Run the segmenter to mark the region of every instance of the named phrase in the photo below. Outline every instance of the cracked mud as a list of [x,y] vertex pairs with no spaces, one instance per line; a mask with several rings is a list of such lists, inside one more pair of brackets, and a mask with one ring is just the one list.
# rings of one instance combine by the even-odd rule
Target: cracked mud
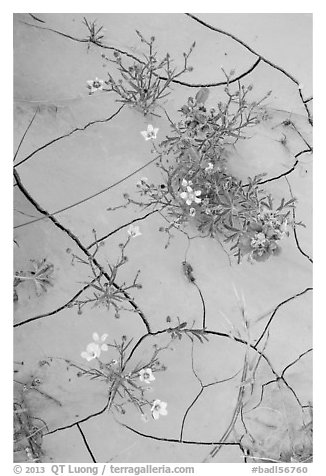
[[[15,460],[43,462],[276,462],[311,462],[312,421],[312,110],[310,52],[304,51],[306,63],[298,57],[302,52],[291,45],[276,45],[272,57],[270,46],[261,29],[254,41],[238,14],[236,31],[232,29],[232,14],[99,14],[96,21],[105,27],[104,40],[88,39],[82,14],[14,14],[15,90],[14,200],[15,292],[14,332],[15,364],[14,376]],[[162,209],[121,205],[124,193],[136,197],[136,185],[145,174],[154,184],[162,181],[155,144],[170,134],[170,120],[179,121],[179,108],[201,88],[209,88],[209,102],[222,101],[226,82],[220,67],[226,70],[236,69],[228,85],[253,84],[253,100],[258,101],[268,90],[272,91],[263,107],[263,119],[251,129],[248,140],[236,142],[227,159],[228,171],[250,189],[249,177],[264,173],[258,184],[278,201],[298,199],[291,213],[294,226],[282,243],[282,254],[253,264],[244,259],[239,265],[224,240],[202,235],[191,223],[175,229],[168,238],[158,230],[168,224]],[[104,79],[116,66],[103,60],[114,52],[142,66],[142,46],[137,42],[136,29],[148,37],[155,35],[160,56],[169,51],[180,69],[182,54],[195,39],[197,44],[190,61],[194,69],[171,82],[171,94],[163,100],[162,114],[145,116],[119,101],[113,92],[89,94],[85,82],[96,77]],[[296,13],[293,25],[285,25],[293,38],[309,36],[310,16]],[[145,140],[141,133],[152,123],[158,130],[157,140]],[[298,64],[287,65],[287,55],[298,58]]]

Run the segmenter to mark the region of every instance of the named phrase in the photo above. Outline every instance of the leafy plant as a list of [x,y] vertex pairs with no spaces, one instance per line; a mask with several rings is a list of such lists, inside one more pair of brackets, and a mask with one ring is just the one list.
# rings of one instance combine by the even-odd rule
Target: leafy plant
[[[131,404],[135,407],[140,414],[143,420],[147,421],[146,408],[150,407],[154,419],[158,418],[160,414],[164,415],[168,413],[165,411],[166,403],[156,399],[151,401],[146,395],[154,389],[147,386],[156,380],[155,374],[161,371],[165,371],[166,367],[159,361],[158,357],[161,352],[169,348],[172,340],[166,345],[161,347],[156,345],[153,346],[153,352],[151,358],[145,362],[140,361],[130,370],[126,370],[129,365],[129,358],[127,354],[133,339],[128,340],[127,336],[122,336],[120,344],[114,340],[113,343],[104,344],[104,347],[94,343],[90,343],[87,347],[87,352],[81,355],[89,361],[94,360],[98,366],[87,368],[68,360],[64,360],[71,366],[78,369],[77,377],[87,377],[93,380],[101,380],[107,383],[109,387],[109,400],[108,411],[113,407],[121,414],[125,414],[127,407]],[[106,364],[101,357],[102,353],[100,349],[104,351],[109,350],[109,348],[113,349],[116,358],[110,360]],[[106,334],[101,338],[101,342],[105,341],[107,336]],[[97,334],[92,335],[99,340]],[[163,413],[159,410],[164,408]]]
[[[181,340],[184,335],[188,337],[192,342],[194,337],[198,339],[202,344],[205,341],[209,341],[208,337],[205,334],[205,329],[194,329],[195,321],[193,323],[191,327],[187,327],[188,323],[185,321],[181,322],[178,316],[177,317],[178,325],[174,327],[167,328],[167,333],[171,335],[172,339],[177,339]],[[171,322],[170,316],[167,317],[167,322]]]
[[121,77],[118,81],[108,72],[109,79],[105,82],[109,88],[108,90],[114,92],[121,97],[117,101],[127,104],[142,112],[145,116],[153,112],[158,102],[170,94],[169,90],[172,82],[184,73],[193,69],[188,63],[188,59],[195,45],[194,42],[188,52],[183,54],[184,58],[184,65],[179,71],[172,65],[173,61],[168,52],[163,59],[159,60],[153,46],[156,38],[153,35],[148,41],[139,31],[135,30],[141,42],[145,44],[148,51],[144,55],[144,60],[135,61],[132,63],[122,59],[122,54],[118,51],[114,51],[114,60],[109,60],[104,54],[103,57],[116,65]]
[[104,37],[104,35],[100,33],[103,31],[103,26],[97,28],[96,24],[96,20],[94,21],[88,21],[85,16],[84,18],[83,16],[83,23],[87,28],[89,33],[87,38],[88,44],[88,51],[91,43],[96,44],[94,45],[102,46],[102,40]]
[[44,430],[48,429],[46,423],[39,419],[32,416],[23,397],[22,397],[14,401],[13,413],[14,415],[14,445],[15,461],[38,463],[41,462],[41,457],[43,456],[42,445],[42,438]]
[[280,253],[280,241],[289,234],[289,228],[299,224],[290,219],[290,211],[295,205],[296,199],[283,200],[275,210],[272,196],[261,189],[260,182],[265,174],[259,174],[244,183],[228,172],[227,161],[229,150],[238,140],[247,138],[245,131],[259,122],[257,108],[268,95],[258,102],[248,102],[248,94],[252,87],[245,88],[238,83],[237,89],[231,92],[230,75],[226,75],[228,84],[225,89],[227,100],[224,104],[219,102],[216,108],[206,109],[205,104],[208,98],[208,88],[201,88],[194,98],[189,98],[186,104],[180,110],[182,117],[180,121],[175,123],[170,120],[173,133],[160,143],[157,164],[163,175],[162,184],[156,185],[144,178],[137,184],[141,199],[136,200],[125,194],[126,201],[142,207],[157,209],[169,224],[159,229],[169,235],[168,245],[172,235],[171,228],[180,229],[191,222],[203,236],[209,236],[218,239],[221,234],[239,262],[245,256],[251,261],[264,261],[270,257]]
[[24,282],[29,281],[34,285],[36,295],[39,296],[44,292],[46,292],[48,286],[53,286],[53,279],[52,275],[54,270],[54,265],[50,263],[45,258],[41,260],[30,260],[33,270],[24,272],[25,271],[19,271],[14,274],[14,300],[17,301],[18,300],[17,287]]
[[115,313],[115,317],[119,319],[121,310],[136,312],[134,308],[125,307],[123,303],[128,300],[126,296],[127,291],[134,289],[141,289],[142,285],[137,282],[140,270],[138,270],[131,284],[127,284],[124,282],[118,286],[115,282],[119,269],[128,262],[128,258],[125,254],[125,250],[133,236],[129,235],[125,242],[119,244],[120,254],[114,266],[107,262],[110,272],[109,280],[102,270],[101,272],[95,265],[93,260],[103,242],[97,243],[95,230],[93,230],[95,238],[96,247],[94,252],[89,258],[84,259],[72,253],[72,262],[76,261],[89,267],[92,272],[92,279],[84,284],[93,291],[93,296],[87,296],[83,299],[77,299],[68,307],[78,306],[78,314],[82,314],[82,308],[88,304],[93,304],[93,307],[104,307],[108,310],[113,306]]
[[226,77],[227,84],[224,90],[228,100],[223,104],[220,100],[215,107],[207,108],[205,104],[209,96],[209,88],[201,88],[194,97],[189,97],[186,104],[180,108],[181,120],[176,123],[170,121],[173,135],[166,138],[161,145],[167,153],[173,152],[177,159],[182,162],[188,162],[184,155],[198,154],[202,162],[217,164],[225,161],[225,147],[245,138],[244,130],[255,125],[259,122],[258,106],[271,94],[271,90],[259,101],[248,102],[247,97],[254,86],[245,87],[238,81],[236,90],[231,90],[230,81],[233,71],[228,74],[223,70]]

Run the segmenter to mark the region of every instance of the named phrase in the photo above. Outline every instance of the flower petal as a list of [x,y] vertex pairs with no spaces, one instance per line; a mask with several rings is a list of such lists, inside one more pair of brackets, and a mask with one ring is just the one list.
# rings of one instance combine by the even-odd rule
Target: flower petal
[[187,192],[181,192],[180,195],[181,198],[185,200],[186,200],[188,196]]
[[141,134],[145,139],[146,140],[148,140],[149,139],[148,134],[148,132],[146,131],[142,131],[140,132]]
[[100,339],[102,343],[103,342],[107,339],[108,335],[109,334],[105,333],[103,334],[102,335]]
[[89,355],[93,355],[95,356],[91,358],[99,357],[100,353],[101,353],[99,345],[94,342],[88,344],[86,350]]
[[162,401],[160,402],[161,408],[161,410],[165,410],[167,406],[167,402]]
[[100,338],[99,339],[99,334],[96,332],[95,331],[92,335],[93,340],[96,342],[98,342]]
[[108,351],[109,347],[108,345],[104,343],[105,344],[102,344],[100,348],[102,352],[103,351]]

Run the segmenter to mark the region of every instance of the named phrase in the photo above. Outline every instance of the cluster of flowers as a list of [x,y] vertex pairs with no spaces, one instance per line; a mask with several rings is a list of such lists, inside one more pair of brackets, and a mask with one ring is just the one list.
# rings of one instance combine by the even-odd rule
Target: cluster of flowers
[[242,255],[248,255],[249,260],[262,261],[266,261],[271,255],[279,255],[281,251],[279,244],[279,242],[284,236],[289,236],[288,225],[288,220],[284,215],[272,210],[264,209],[259,213],[256,220],[250,223],[245,234],[242,235],[239,241],[239,247]]
[[201,213],[212,216],[223,215],[228,209],[230,204],[228,200],[228,193],[234,187],[235,183],[234,178],[224,173],[222,165],[209,162],[206,166],[202,166],[201,169],[192,174],[190,170],[187,174],[188,180],[183,178],[181,182],[182,191],[178,193],[180,197],[185,203],[189,207],[188,211],[189,215],[193,217],[197,214]]
[[[100,336],[97,332],[93,332],[92,337],[93,341],[88,344],[85,351],[81,352],[81,357],[85,359],[89,362],[92,360],[100,358],[102,352],[105,352],[109,350],[109,345],[105,342],[109,336],[106,333]],[[151,414],[154,420],[158,420],[160,416],[165,416],[168,414],[167,407],[167,403],[158,399],[156,399],[150,402],[151,408]],[[143,383],[149,384],[156,380],[156,379],[151,368],[141,368],[138,373],[139,381]],[[114,359],[110,361],[110,366],[118,366],[118,361]],[[147,422],[147,415],[142,412],[141,417],[143,421]],[[147,390],[151,390],[151,388],[147,388]]]

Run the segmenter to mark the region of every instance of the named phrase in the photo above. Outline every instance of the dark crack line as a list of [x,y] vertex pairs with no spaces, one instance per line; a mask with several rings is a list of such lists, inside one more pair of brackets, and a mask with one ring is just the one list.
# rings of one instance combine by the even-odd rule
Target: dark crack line
[[[294,155],[294,156],[296,159],[292,167],[286,171],[277,176],[273,177],[270,178],[265,180],[259,181],[259,185],[265,184],[270,182],[275,181],[292,173],[296,168],[299,162],[298,157],[305,153],[311,153],[311,151],[310,149],[307,149],[303,150]],[[245,184],[244,183],[243,187],[248,187],[249,185],[249,183]]]
[[36,218],[35,215],[31,215],[22,211],[18,209],[14,208],[14,210],[13,208],[14,212],[16,212],[28,217],[32,218]]
[[200,378],[195,370],[194,365],[194,357],[193,353],[194,347],[194,341],[192,341],[191,354],[191,362],[192,370],[201,387],[200,391],[198,393],[194,399],[187,408],[184,415],[181,424],[180,435],[179,439],[181,443],[183,436],[185,423],[189,412],[194,406],[205,389],[211,386],[226,382],[231,380],[241,372],[239,371],[235,373],[235,374],[230,377],[220,380],[215,381],[208,384],[203,384],[202,380]]
[[[276,377],[279,377],[277,373],[273,368],[272,365],[267,357],[264,353],[257,349],[259,342],[255,344],[251,344],[245,340],[235,336],[231,336],[227,333],[205,329],[204,334],[227,338],[234,341],[242,344],[248,346],[260,355],[265,361],[268,365],[272,372]],[[163,334],[168,333],[172,328],[168,328],[152,332],[153,331],[148,332],[140,337],[131,350],[125,362],[123,369],[123,371],[137,349],[145,339],[151,336],[154,337]],[[203,332],[202,328],[197,329],[189,328],[190,329],[185,328],[184,331],[198,331]],[[293,297],[288,300],[294,299]]]
[[234,35],[219,28],[215,27],[200,19],[194,15],[190,13],[186,13],[184,14],[200,24],[211,30],[219,33],[229,37],[241,45],[253,54],[259,58],[265,63],[284,74],[286,76],[293,82],[298,86],[299,95],[306,111],[308,117],[308,121],[312,127],[314,125],[308,108],[303,97],[301,89],[299,87],[300,84],[298,80],[283,68],[277,65],[258,53],[246,43],[238,38]]
[[292,366],[294,365],[302,358],[308,353],[313,351],[313,349],[311,348],[301,354],[293,361],[286,366],[282,371],[281,375],[276,377],[275,379],[269,381],[264,383],[261,387],[261,393],[259,401],[255,406],[246,412],[244,413],[249,413],[259,407],[259,406],[262,402],[264,394],[265,387],[266,387],[272,383],[276,383],[280,380],[282,380],[287,387],[292,392],[295,397],[301,408],[304,408],[293,389],[288,383],[285,379],[284,376],[285,372]]
[[[74,427],[78,423],[82,423],[102,414],[108,409],[109,409],[114,397],[113,389],[111,389],[109,393],[108,401],[102,410],[91,414],[84,418],[78,421],[50,431],[44,434],[44,436],[68,429]],[[149,438],[157,439],[160,441],[165,441],[178,443],[206,445],[220,445],[222,442],[199,442],[184,440],[172,439],[153,437],[150,435],[143,434],[119,422],[121,425],[126,427],[130,430],[142,436]],[[138,347],[147,337],[166,333],[170,329],[165,329],[155,332],[148,332],[141,337],[134,346],[124,364],[122,371],[124,371],[127,364]],[[232,339],[247,346],[248,345],[262,356],[270,368],[277,380],[281,378],[273,368],[268,358],[251,344],[239,338],[234,337]],[[209,334],[230,339],[232,338],[227,334],[214,331],[205,330],[205,334]],[[222,445],[232,445],[239,446],[239,443],[223,442]],[[205,385],[209,386],[210,384]]]
[[175,443],[199,445],[203,445],[206,446],[222,444],[228,446],[239,446],[239,443],[235,442],[208,442],[202,441],[182,440],[180,441],[179,439],[169,438],[159,437],[143,433],[127,425],[120,422],[119,422],[121,426],[128,429],[134,433],[138,434],[140,436],[158,441],[162,441]]
[[[294,78],[291,74],[281,67],[273,63],[255,51],[247,44],[232,34],[212,26],[189,13],[184,14],[206,27],[212,30],[230,37],[248,50],[258,58],[256,62],[248,70],[232,80],[228,83],[232,83],[238,81],[252,72],[258,65],[262,61],[281,72],[294,82],[298,86],[300,85],[299,81]],[[29,26],[45,30],[50,31],[77,42],[90,44],[91,43],[101,48],[116,51],[126,56],[131,58],[144,65],[144,62],[135,56],[131,54],[114,47],[103,44],[100,42],[93,41],[88,38],[80,39],[56,30],[46,27],[42,27],[38,25],[34,25],[23,21],[21,22]],[[184,86],[196,88],[201,87],[210,87],[226,85],[226,81],[215,83],[203,84],[205,83],[192,84],[179,80],[172,80],[172,83],[180,84]],[[299,94],[307,114],[309,123],[312,127],[313,123],[312,118],[308,107],[300,89],[299,90]],[[160,79],[164,80],[168,79],[166,77],[157,75]]]
[[[32,317],[20,322],[13,325],[14,329],[21,326],[35,321],[41,319],[52,316],[58,313],[69,306],[69,305],[73,303],[79,295],[80,295],[92,285],[88,284],[85,286],[76,293],[68,302],[56,309],[50,312],[42,314]],[[96,277],[90,282],[92,283],[96,281]]]
[[291,168],[285,172],[279,175],[266,180],[262,181],[259,182],[259,185],[269,183],[273,181],[275,181],[290,174],[294,171],[296,167],[299,162],[299,160],[296,160]]
[[[14,155],[13,161],[17,160],[16,159],[21,146],[25,138],[27,133],[32,125],[36,116],[39,111],[39,107],[38,106],[31,120],[22,137],[20,141],[16,151]],[[19,165],[18,163],[17,165]]]
[[[80,295],[91,286],[91,284],[87,284],[74,295],[69,301],[58,308],[50,312],[38,315],[27,319],[18,323],[14,324],[13,328],[19,327],[28,323],[47,317],[54,315],[66,308],[75,301],[78,296]],[[137,222],[146,218],[150,215],[158,211],[153,211],[144,216],[140,218],[135,219],[128,223],[120,227],[106,235],[100,238],[86,247],[89,249],[98,243],[106,239],[110,236],[131,224]],[[96,281],[96,277],[90,282],[93,283]]]
[[112,385],[108,393],[108,397],[107,401],[105,405],[102,409],[83,418],[70,424],[55,429],[47,432],[43,435],[45,436],[69,429],[77,425],[85,422],[88,421],[93,418],[102,414],[107,410],[110,409],[111,404],[115,394],[115,391]]
[[[69,35],[54,29],[46,27],[42,27],[38,25],[33,25],[26,22],[21,22],[29,26],[53,32],[67,38],[77,42],[84,43],[90,43],[103,49],[114,51],[116,51],[123,55],[128,57],[141,64],[145,64],[143,61],[134,55],[127,52],[116,47],[110,46],[99,42],[93,41],[89,39],[84,39],[73,37]],[[177,84],[187,87],[191,88],[210,87],[214,87],[221,86],[229,84],[236,82],[250,74],[258,65],[263,58],[259,57],[250,68],[244,72],[239,75],[228,81],[224,81],[208,83],[190,83],[180,80],[174,79],[170,82]],[[164,76],[153,74],[165,82],[168,78]]]
[[[79,39],[74,37],[70,35],[48,27],[43,27],[39,25],[37,25],[31,24],[25,21],[21,21],[21,23],[26,25],[32,27],[48,31],[50,31],[64,37],[72,40],[75,41],[83,43],[88,43],[90,42],[89,39],[85,38],[86,39]],[[98,46],[102,46],[101,45],[97,43]]]
[[204,391],[204,387],[202,387],[198,393],[195,398],[187,408],[182,420],[181,425],[181,427],[179,441],[182,442],[183,438],[184,426],[189,412],[193,407],[203,392]]
[[[261,60],[260,56],[251,67],[246,71],[235,77],[227,82],[227,81],[216,82],[210,83],[203,83],[191,84],[181,80],[172,80],[173,83],[177,84],[191,88],[212,87],[224,86],[228,84],[231,84],[238,81],[242,79],[251,73],[258,66],[261,61]],[[164,80],[168,78],[159,76],[159,78]]]
[[84,443],[91,458],[93,462],[93,463],[97,463],[97,462],[89,445],[85,435],[81,428],[79,423],[76,424],[76,425],[82,437]]
[[304,100],[304,103],[307,103],[313,100],[313,96],[310,97]]
[[261,387],[261,393],[259,402],[252,408],[244,413],[249,413],[259,407],[262,402],[265,388],[266,387],[270,384],[273,383],[277,382],[277,380],[281,377],[277,377],[277,378],[264,383]]
[[[125,360],[122,371],[123,369],[124,371],[128,363],[131,359],[133,355],[142,342],[149,336],[154,335],[158,335],[155,333],[148,332],[140,337],[133,347],[129,354],[129,355]],[[167,332],[167,330],[164,330],[160,332],[163,333]]]
[[[302,150],[296,154],[294,156],[296,160],[290,169],[283,173],[274,177],[265,180],[261,180],[258,185],[262,185],[266,183],[273,182],[280,179],[280,178],[285,177],[293,172],[296,168],[299,162],[298,157],[303,154],[310,154],[312,150],[308,149],[304,149],[306,150]],[[249,187],[249,183],[247,183],[242,186],[244,187]]]
[[[65,227],[55,218],[51,215],[38,204],[29,193],[23,185],[17,170],[14,169],[14,175],[19,188],[24,195],[34,206],[38,211],[50,219],[54,224],[54,225],[60,229],[72,239],[77,245],[79,249],[83,251],[88,258],[91,259],[94,264],[100,271],[110,283],[111,279],[109,275],[103,268],[97,260],[90,253],[81,242],[76,235],[73,234],[70,230]],[[139,315],[147,331],[150,332],[150,327],[148,322],[143,312],[139,308],[131,297],[127,292],[122,290],[117,284],[113,282],[112,285],[121,292],[129,303]]]
[[311,287],[307,287],[307,288],[300,292],[286,299],[277,305],[271,315],[264,329],[256,343],[253,346],[254,349],[257,349],[257,347],[268,330],[278,310],[283,306],[289,302],[297,298],[298,297],[303,295],[309,291],[311,291],[314,289]]
[[277,383],[279,384],[279,381],[282,380],[285,385],[290,391],[293,395],[301,409],[302,409],[302,404],[296,393],[292,387],[293,386],[290,386],[284,377],[279,377],[281,378],[277,379]]
[[[311,151],[309,152],[313,152],[313,148],[305,138],[298,128],[297,128],[296,124],[292,121],[290,121],[289,126],[290,127],[297,133],[300,138],[308,148]],[[284,122],[281,124],[284,125]]]
[[154,210],[141,217],[134,219],[127,223],[122,225],[114,230],[105,235],[104,235],[93,242],[89,245],[88,244],[87,249],[91,248],[100,242],[104,241],[105,240],[116,233],[129,226],[134,223],[144,220],[149,216],[158,212],[158,210]]
[[46,216],[15,226],[14,229],[20,228],[27,225],[43,220],[47,218],[53,217],[58,214],[73,208],[90,200],[91,199],[96,197],[110,190],[119,185],[125,181],[153,163],[157,160],[157,156],[140,167],[121,179],[107,187],[93,194],[70,205],[56,211],[52,213],[47,213]]
[[107,410],[108,404],[106,404],[104,408],[101,410],[95,413],[93,413],[82,419],[77,422],[74,422],[70,424],[66,425],[62,427],[57,428],[48,432],[43,435],[46,436],[62,431],[72,428],[78,424],[83,423],[93,418],[102,414]]
[[300,354],[297,359],[296,359],[285,367],[282,372],[281,374],[281,378],[283,378],[285,373],[290,367],[294,365],[302,358],[307,354],[310,352],[314,351],[312,350],[314,349],[310,348],[308,350]]
[[202,320],[202,329],[205,329],[206,325],[206,308],[205,303],[202,292],[201,291],[199,287],[196,282],[193,282],[193,283],[197,289],[199,293],[203,309]]
[[[305,252],[302,250],[297,234],[296,215],[296,213],[295,208],[292,208],[292,215],[294,224],[293,226],[293,230],[295,241],[297,248],[302,255],[306,258],[312,263],[313,263],[313,259]],[[291,198],[294,198],[291,185],[287,177],[285,177],[285,179],[286,181],[290,192]]]
[[181,424],[179,440],[181,442],[183,438],[183,436],[184,428],[187,416],[192,407],[193,407],[203,392],[204,391],[204,387],[202,381],[198,375],[195,369],[194,364],[194,342],[195,341],[191,340],[191,363],[192,371],[198,381],[201,388],[197,395],[196,396],[187,408],[184,414]]
[[37,21],[42,23],[46,23],[45,21],[39,18],[33,14],[32,13],[28,13],[33,19]]
[[[72,135],[77,132],[83,132],[89,127],[95,124],[104,123],[108,122],[118,115],[125,105],[123,104],[117,111],[110,116],[104,119],[91,121],[82,127],[78,127],[69,132],[54,139],[48,142],[35,150],[22,160],[15,165],[15,168],[24,163],[36,154],[44,149],[57,142]],[[31,125],[30,124],[23,137],[25,136],[27,131]],[[35,114],[33,118],[34,120]],[[18,150],[16,153],[17,154]]]
[[236,42],[240,44],[253,54],[258,57],[263,61],[284,74],[296,84],[299,85],[299,81],[297,80],[289,73],[281,67],[275,64],[268,60],[260,54],[258,53],[247,44],[243,41],[238,38],[234,35],[219,28],[215,27],[200,19],[194,15],[190,13],[185,13],[185,15],[191,18],[197,22],[211,30],[219,33],[229,37],[236,41]]
[[[297,234],[296,226],[294,223],[294,227],[293,229],[296,245],[300,253],[304,256],[312,263],[313,263],[313,259],[305,252],[303,251],[299,242]],[[292,213],[294,221],[295,223],[295,211],[296,210],[292,209]]]
[[313,126],[313,120],[309,109],[307,105],[307,102],[304,100],[301,89],[299,89],[299,91],[300,97],[305,108],[308,118],[308,120],[311,126]]

